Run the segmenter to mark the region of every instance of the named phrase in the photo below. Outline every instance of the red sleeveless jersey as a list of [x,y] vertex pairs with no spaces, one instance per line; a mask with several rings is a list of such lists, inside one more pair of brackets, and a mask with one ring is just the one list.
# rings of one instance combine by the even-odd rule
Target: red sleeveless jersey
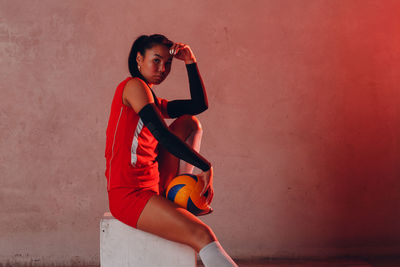
[[[128,77],[118,85],[113,98],[106,134],[106,146],[105,150],[106,166],[105,175],[107,179],[107,190],[109,191],[114,188],[126,187],[141,188],[154,187],[159,181],[158,163],[156,159],[158,152],[157,148],[158,142],[145,125],[137,113],[130,107],[124,105],[122,100],[123,90],[126,84],[133,77]],[[167,111],[167,100],[155,97],[154,101],[164,118],[168,118]]]

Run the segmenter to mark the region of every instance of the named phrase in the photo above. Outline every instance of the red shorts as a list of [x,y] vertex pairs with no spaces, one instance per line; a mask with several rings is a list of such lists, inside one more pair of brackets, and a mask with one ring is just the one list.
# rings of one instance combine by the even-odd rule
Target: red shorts
[[123,187],[111,189],[108,193],[110,213],[117,219],[126,224],[135,228],[137,228],[137,222],[145,206],[150,198],[154,195],[159,195],[158,188],[146,188],[140,189],[132,187]]

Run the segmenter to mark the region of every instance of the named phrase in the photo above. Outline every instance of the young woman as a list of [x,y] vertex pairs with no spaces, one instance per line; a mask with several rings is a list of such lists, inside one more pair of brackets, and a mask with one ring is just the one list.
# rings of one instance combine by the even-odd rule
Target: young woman
[[[164,197],[166,186],[172,178],[181,173],[192,173],[194,165],[203,171],[197,177],[205,183],[201,194],[207,194],[207,204],[211,203],[213,196],[213,170],[211,164],[198,153],[202,132],[201,125],[195,116],[208,108],[207,95],[197,65],[195,57],[189,46],[185,44],[172,42],[162,35],[155,34],[150,36],[144,35],[137,38],[132,46],[128,62],[131,75],[119,84],[114,95],[107,130],[106,152],[105,150],[107,186],[110,210],[114,217],[131,226],[177,242],[187,244],[197,251],[206,267],[215,266],[237,266],[222,248],[212,230],[194,215]],[[190,89],[191,99],[169,101],[156,97],[152,86],[162,83],[169,74],[173,58],[183,61],[186,65]],[[164,123],[164,118],[177,118],[169,127]],[[203,214],[211,212],[211,208]]]

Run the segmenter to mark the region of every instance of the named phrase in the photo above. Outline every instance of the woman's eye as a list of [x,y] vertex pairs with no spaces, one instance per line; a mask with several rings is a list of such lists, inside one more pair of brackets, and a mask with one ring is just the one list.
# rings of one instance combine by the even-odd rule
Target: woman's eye
[[154,59],[155,64],[156,63],[159,63],[161,61],[158,59]]

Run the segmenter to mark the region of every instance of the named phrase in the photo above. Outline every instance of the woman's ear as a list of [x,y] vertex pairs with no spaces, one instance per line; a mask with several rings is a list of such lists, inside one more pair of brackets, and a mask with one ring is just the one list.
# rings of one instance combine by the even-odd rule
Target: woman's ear
[[136,61],[138,65],[139,66],[143,61],[143,57],[141,53],[139,52],[137,52]]

